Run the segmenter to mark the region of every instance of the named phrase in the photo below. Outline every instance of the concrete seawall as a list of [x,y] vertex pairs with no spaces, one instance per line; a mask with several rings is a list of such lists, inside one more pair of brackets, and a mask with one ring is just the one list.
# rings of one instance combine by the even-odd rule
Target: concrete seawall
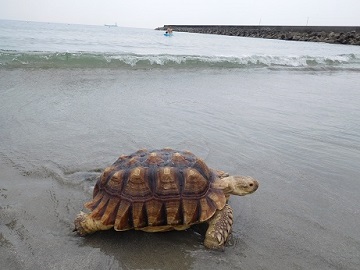
[[[175,31],[181,32],[200,33],[248,37],[274,39],[277,39],[299,41],[322,42],[338,44],[360,45],[360,26],[283,26],[256,26],[246,25],[242,26],[228,25],[171,25],[171,28]],[[156,28],[156,30],[166,30],[169,25],[165,25],[162,27]]]

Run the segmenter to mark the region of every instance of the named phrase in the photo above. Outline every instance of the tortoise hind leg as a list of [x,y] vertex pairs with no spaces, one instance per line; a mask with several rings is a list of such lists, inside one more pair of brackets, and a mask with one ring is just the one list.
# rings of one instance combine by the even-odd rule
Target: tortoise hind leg
[[205,235],[205,239],[204,243],[205,247],[212,249],[224,249],[224,246],[230,235],[233,222],[233,213],[231,208],[227,203],[222,210],[217,210],[213,217],[209,221],[209,226],[207,231]]
[[90,215],[83,212],[80,212],[77,216],[74,222],[75,226],[74,232],[76,230],[78,234],[82,236],[93,233],[100,230],[107,230],[114,226],[112,225],[105,225],[100,221],[102,220],[97,220],[91,217]]

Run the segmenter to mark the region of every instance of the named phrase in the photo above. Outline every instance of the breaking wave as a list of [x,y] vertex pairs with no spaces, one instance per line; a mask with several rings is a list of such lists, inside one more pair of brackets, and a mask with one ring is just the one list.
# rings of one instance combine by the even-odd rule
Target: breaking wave
[[260,68],[281,69],[318,70],[351,70],[360,71],[360,55],[350,54],[345,54],[325,57],[303,56],[283,56],[261,55],[244,55],[239,57],[217,56],[183,55],[171,55],[167,54],[153,55],[125,54],[92,53],[86,52],[30,52],[8,51],[0,50],[0,68],[107,68],[130,69],[164,69],[168,68],[179,69],[252,69]]

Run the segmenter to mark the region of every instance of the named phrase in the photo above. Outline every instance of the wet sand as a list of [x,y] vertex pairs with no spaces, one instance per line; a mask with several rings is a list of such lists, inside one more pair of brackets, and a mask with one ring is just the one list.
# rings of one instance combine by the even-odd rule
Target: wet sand
[[[359,92],[352,86],[360,84],[357,73],[315,73],[203,71],[196,74],[185,71],[172,72],[97,70],[50,70],[29,70],[1,71],[0,84],[4,87],[1,104],[0,207],[0,265],[6,269],[351,269],[358,269],[360,262],[360,232],[358,163],[360,159],[358,113],[355,109],[360,99]],[[100,232],[87,237],[80,237],[72,232],[74,218],[91,196],[91,190],[101,169],[115,161],[120,154],[128,154],[141,147],[156,148],[166,146],[181,149],[189,149],[204,159],[210,167],[240,174],[251,175],[260,181],[260,189],[248,196],[231,198],[235,218],[232,241],[224,252],[209,251],[202,246],[203,236],[196,230],[152,234],[132,231],[120,233],[113,231]]]
[[[314,193],[305,200],[296,199],[297,194],[305,191],[303,185],[297,193],[293,182],[286,187],[277,186],[283,192],[291,194],[285,198],[278,193],[272,183],[263,180],[261,190],[246,198],[233,198],[231,203],[234,207],[235,219],[233,238],[224,252],[206,250],[202,244],[203,236],[195,230],[152,234],[136,231],[123,232],[107,231],[84,237],[80,237],[73,233],[73,219],[89,196],[76,186],[62,185],[53,179],[41,179],[23,176],[6,164],[1,164],[1,216],[0,262],[8,269],[208,269],[215,266],[219,269],[356,269],[359,262],[359,246],[356,224],[359,214],[350,209],[342,213],[342,220],[338,220],[334,212],[345,210],[338,203],[318,216],[315,212],[318,207],[328,208],[333,198],[325,198]],[[341,231],[350,224],[347,231]],[[337,196],[333,194],[335,201]]]

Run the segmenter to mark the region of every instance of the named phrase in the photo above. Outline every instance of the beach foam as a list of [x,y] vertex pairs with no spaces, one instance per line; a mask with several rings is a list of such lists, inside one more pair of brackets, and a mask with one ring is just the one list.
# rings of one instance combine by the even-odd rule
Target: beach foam
[[271,68],[280,69],[323,70],[360,70],[360,55],[350,54],[345,54],[330,56],[318,56],[318,57],[303,55],[298,56],[292,55],[287,56],[269,55],[217,56],[185,55],[172,55],[166,54],[156,55],[150,54],[146,55],[134,54],[91,53],[87,52],[29,52],[7,51],[0,51],[0,67],[7,68],[107,68],[130,69],[152,69],[157,68],[162,69],[166,68],[181,69],[232,69],[236,68],[241,69]]

